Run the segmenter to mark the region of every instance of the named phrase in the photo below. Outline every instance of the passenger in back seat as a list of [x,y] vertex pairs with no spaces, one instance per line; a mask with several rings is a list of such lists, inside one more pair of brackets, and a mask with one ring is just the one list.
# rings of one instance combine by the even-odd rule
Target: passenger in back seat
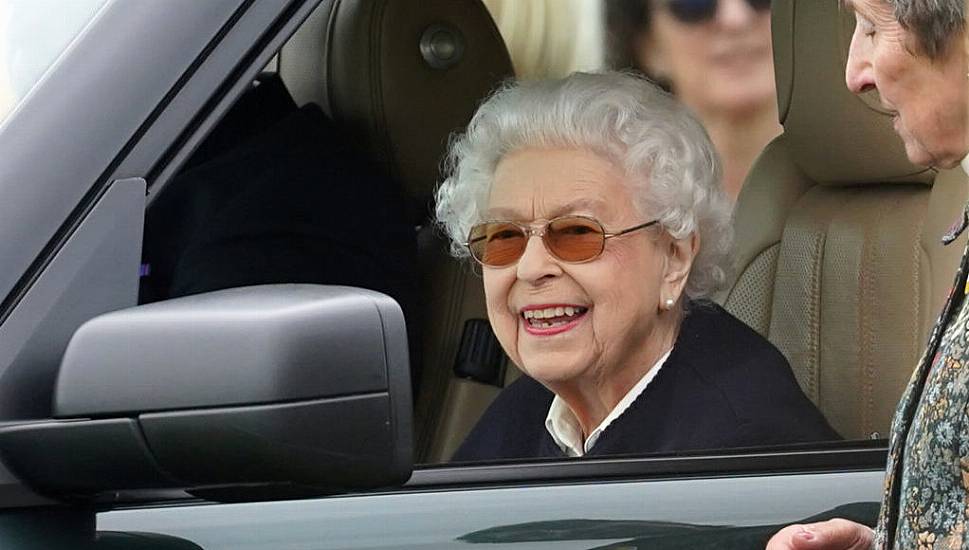
[[481,266],[490,322],[505,352],[526,375],[501,394],[456,453],[455,461],[664,452],[824,440],[839,438],[799,388],[785,359],[769,342],[716,305],[702,300],[725,279],[720,263],[730,243],[730,204],[721,188],[719,160],[702,126],[669,96],[644,79],[622,73],[576,74],[565,79],[512,84],[495,94],[478,111],[465,134],[452,146],[448,177],[437,192],[437,216],[452,239],[455,254],[472,256]]
[[617,69],[633,69],[661,82],[697,115],[709,133],[723,164],[723,186],[728,195],[736,198],[754,161],[766,145],[780,134],[771,44],[770,0],[604,0],[604,6],[610,66]]

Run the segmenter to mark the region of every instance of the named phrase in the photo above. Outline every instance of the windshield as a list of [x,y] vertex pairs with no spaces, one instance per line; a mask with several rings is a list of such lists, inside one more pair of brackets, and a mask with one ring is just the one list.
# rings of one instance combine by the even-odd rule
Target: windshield
[[0,0],[0,124],[17,107],[85,27],[106,0]]

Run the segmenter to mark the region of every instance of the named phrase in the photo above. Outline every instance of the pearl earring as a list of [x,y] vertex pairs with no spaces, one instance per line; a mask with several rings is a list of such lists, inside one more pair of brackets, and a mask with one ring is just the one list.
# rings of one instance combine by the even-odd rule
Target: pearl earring
[[666,309],[672,309],[673,306],[675,302],[673,299],[669,298],[665,300],[665,303]]

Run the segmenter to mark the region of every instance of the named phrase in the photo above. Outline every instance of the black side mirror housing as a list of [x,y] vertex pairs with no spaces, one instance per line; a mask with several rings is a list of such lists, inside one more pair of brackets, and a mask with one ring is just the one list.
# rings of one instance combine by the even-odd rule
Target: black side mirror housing
[[212,292],[100,315],[77,330],[66,351],[56,385],[52,420],[0,426],[0,457],[16,475],[40,492],[59,498],[95,498],[109,492],[160,489],[196,490],[211,498],[224,494],[234,501],[248,493],[263,498],[296,493],[301,496],[398,485],[409,479],[412,469],[411,399],[406,332],[402,312],[394,300],[377,292],[347,287],[307,285],[269,285]]

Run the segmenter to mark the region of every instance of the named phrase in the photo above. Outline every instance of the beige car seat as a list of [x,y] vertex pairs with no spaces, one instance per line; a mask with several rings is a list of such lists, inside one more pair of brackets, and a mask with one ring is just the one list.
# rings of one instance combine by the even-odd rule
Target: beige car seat
[[499,32],[480,0],[423,0],[414,3],[389,0],[325,0],[280,52],[278,63],[279,74],[298,103],[315,102],[352,134],[367,154],[402,184],[410,201],[408,207],[419,236],[422,276],[422,320],[408,320],[422,323],[422,371],[415,414],[417,460],[436,458],[429,450],[432,439],[446,415],[451,375],[465,320],[486,317],[480,279],[473,275],[471,266],[451,259],[442,235],[429,221],[433,191],[440,180],[440,166],[450,134],[464,129],[479,103],[514,71]]
[[855,97],[844,85],[844,68],[854,19],[834,1],[782,0],[773,2],[772,28],[782,135],[768,146],[752,169],[736,206],[736,278],[723,303],[727,309],[772,341],[789,360],[801,386],[841,435],[850,439],[886,436],[896,403],[918,359],[953,278],[966,238],[945,247],[939,241],[949,224],[960,216],[969,195],[966,178],[961,169],[940,173],[909,164],[890,117],[881,109],[875,92]]

